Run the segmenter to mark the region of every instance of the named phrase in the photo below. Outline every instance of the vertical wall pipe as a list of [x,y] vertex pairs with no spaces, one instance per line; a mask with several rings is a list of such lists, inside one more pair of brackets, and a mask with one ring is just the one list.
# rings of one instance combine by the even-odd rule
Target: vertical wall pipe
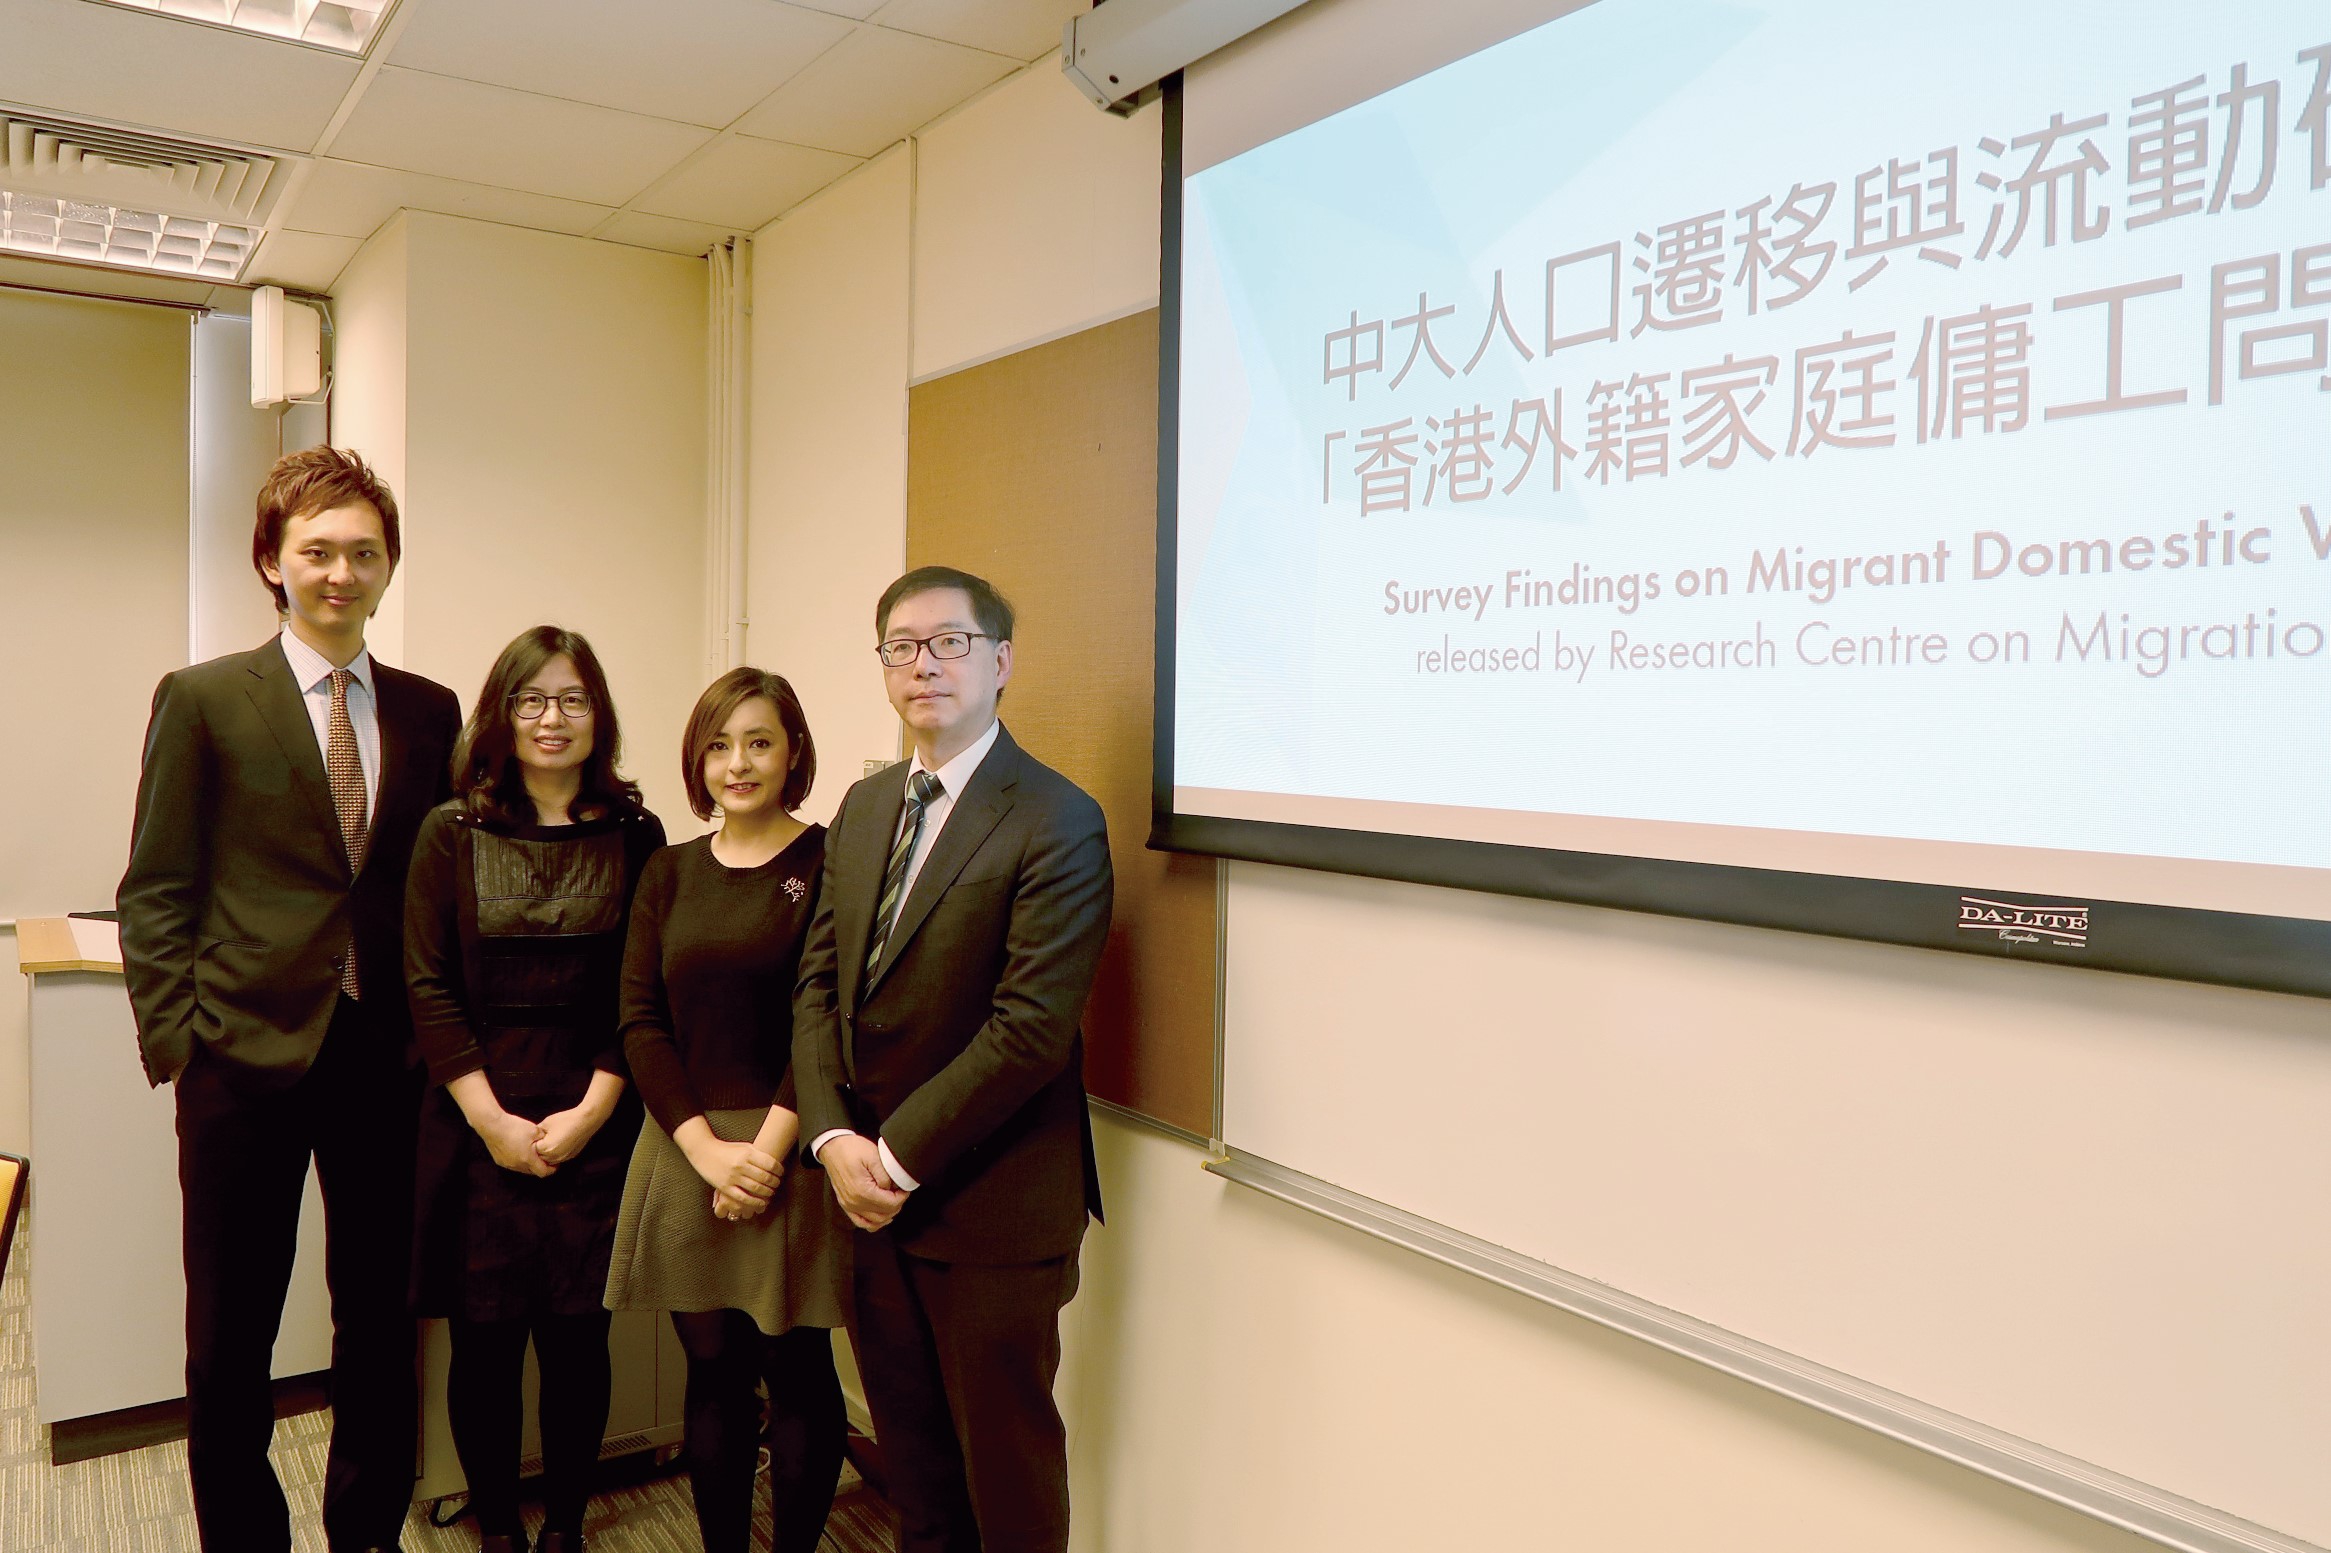
[[728,432],[727,481],[730,508],[727,617],[730,623],[727,668],[747,662],[749,501],[751,308],[752,302],[752,252],[749,238],[732,239],[727,323],[730,343],[726,358],[728,381],[725,403]]
[[749,473],[750,245],[747,239],[731,237],[708,254],[706,650],[707,672],[714,675],[746,662]]

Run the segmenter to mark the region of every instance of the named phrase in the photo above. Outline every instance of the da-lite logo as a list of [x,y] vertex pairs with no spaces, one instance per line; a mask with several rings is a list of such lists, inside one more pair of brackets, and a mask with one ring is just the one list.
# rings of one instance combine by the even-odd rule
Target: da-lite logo
[[2090,924],[2090,906],[2083,904],[2030,904],[1965,895],[1960,896],[1958,928],[1963,931],[1994,934],[2007,944],[2045,943],[2060,947],[2085,948]]

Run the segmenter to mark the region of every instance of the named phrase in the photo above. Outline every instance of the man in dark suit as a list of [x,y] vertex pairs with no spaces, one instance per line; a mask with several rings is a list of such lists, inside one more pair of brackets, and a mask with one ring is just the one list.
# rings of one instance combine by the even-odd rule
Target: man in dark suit
[[1085,1217],[1099,1212],[1078,1025],[1107,939],[1113,882],[1103,814],[1087,794],[1022,751],[996,719],[997,701],[1013,670],[1013,612],[983,579],[932,566],[902,576],[883,596],[875,616],[887,690],[913,741],[913,759],[853,786],[830,827],[822,898],[805,947],[795,1005],[795,1063],[801,1135],[857,1229],[851,1331],[901,1525],[901,1553],[1061,1553],[1070,1525],[1064,1429],[1051,1392],[1060,1357],[1058,1312],[1074,1294]]
[[184,1230],[189,1476],[205,1553],[284,1553],[291,1545],[286,1501],[267,1457],[273,1420],[270,1362],[292,1266],[304,1182],[312,1154],[323,1190],[334,1332],[331,1379],[334,1420],[322,1514],[333,1551],[395,1547],[410,1498],[418,1431],[413,1326],[406,1310],[417,1089],[409,1063],[401,932],[404,880],[420,818],[447,794],[459,705],[446,688],[371,660],[363,636],[401,553],[397,508],[388,490],[354,454],[319,447],[281,459],[259,494],[252,560],[286,620],[284,632],[261,647],[170,673],[158,687],[147,734],[129,864],[117,894],[126,975],[149,1081],[175,1083]]

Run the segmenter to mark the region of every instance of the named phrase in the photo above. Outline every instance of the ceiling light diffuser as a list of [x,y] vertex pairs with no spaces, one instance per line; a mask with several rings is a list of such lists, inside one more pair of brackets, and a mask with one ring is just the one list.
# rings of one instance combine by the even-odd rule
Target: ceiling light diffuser
[[393,0],[100,0],[105,3],[174,16],[355,55],[365,54]]
[[0,254],[18,254],[229,282],[239,278],[260,236],[256,228],[92,203],[0,190]]

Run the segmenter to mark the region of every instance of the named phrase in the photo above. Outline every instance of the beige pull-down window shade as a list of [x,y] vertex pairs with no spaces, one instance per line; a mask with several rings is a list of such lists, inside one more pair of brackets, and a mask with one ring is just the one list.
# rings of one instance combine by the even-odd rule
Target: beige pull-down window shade
[[0,916],[40,915],[109,906],[125,859],[142,737],[157,678],[185,662],[189,603],[189,316],[175,309],[0,289],[0,750]]

